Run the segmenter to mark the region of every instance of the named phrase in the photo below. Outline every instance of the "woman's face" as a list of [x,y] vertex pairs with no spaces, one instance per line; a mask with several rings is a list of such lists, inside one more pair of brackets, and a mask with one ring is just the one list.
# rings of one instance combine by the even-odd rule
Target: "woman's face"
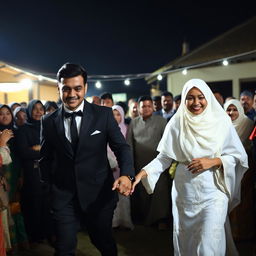
[[122,119],[122,117],[119,111],[117,110],[113,110],[114,117],[118,124],[120,124]]
[[188,92],[188,93],[186,97],[186,105],[188,110],[192,113],[196,115],[198,115],[202,113],[207,106],[207,102],[204,95],[198,88],[194,87]]
[[229,105],[226,111],[227,113],[230,117],[232,121],[236,120],[239,116],[239,113],[235,105],[231,104],[232,105]]
[[0,109],[0,124],[3,125],[9,125],[12,121],[12,117],[11,113],[9,109],[5,107],[4,107]]
[[37,120],[41,120],[41,118],[44,114],[44,108],[42,104],[40,103],[36,103],[33,108],[32,113],[32,119]]

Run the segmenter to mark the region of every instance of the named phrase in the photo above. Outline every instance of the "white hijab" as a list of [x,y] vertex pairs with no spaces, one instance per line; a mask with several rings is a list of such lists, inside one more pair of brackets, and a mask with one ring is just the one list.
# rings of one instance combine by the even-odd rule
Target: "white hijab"
[[113,107],[112,105],[112,110],[116,110],[120,113],[121,117],[121,122],[118,124],[124,137],[126,138],[127,130],[127,125],[125,123],[124,115],[124,111],[122,107],[118,105],[114,105]]
[[239,101],[235,99],[231,99],[224,104],[224,110],[226,111],[230,105],[234,105],[237,108],[238,112],[239,115],[237,119],[233,121],[232,122],[243,144],[247,141],[253,129],[254,123],[253,125],[253,121],[248,118],[244,113],[244,110],[240,102],[241,101]]
[[[206,157],[217,157],[221,155],[222,146],[229,130],[229,128],[232,124],[230,119],[216,99],[210,89],[204,81],[200,79],[191,79],[183,87],[180,107],[174,116],[168,123],[161,141],[159,142],[158,151],[166,154],[173,159],[180,162],[186,163],[190,162],[193,158]],[[186,99],[187,93],[194,87],[199,89],[205,97],[207,105],[203,112],[199,115],[195,115],[188,110],[186,106]]]
[[[166,127],[162,138],[158,146],[157,150],[161,153],[177,161],[186,165],[194,158],[208,157],[209,158],[219,157],[221,159],[224,171],[217,169],[214,173],[216,184],[219,189],[228,195],[230,199],[229,208],[231,210],[240,202],[240,185],[243,176],[248,167],[247,155],[234,127],[233,126],[230,118],[221,106],[217,101],[210,89],[205,82],[199,79],[191,79],[183,86],[181,104],[177,112],[168,123]],[[207,106],[201,114],[197,115],[192,114],[187,108],[185,103],[187,94],[193,87],[198,88],[204,95],[207,101]]]

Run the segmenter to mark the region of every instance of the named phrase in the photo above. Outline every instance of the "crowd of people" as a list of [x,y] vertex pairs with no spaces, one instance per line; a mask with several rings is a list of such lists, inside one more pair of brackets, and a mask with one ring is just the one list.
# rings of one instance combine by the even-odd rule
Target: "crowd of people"
[[[186,83],[181,94],[173,97],[172,93],[167,91],[158,96],[143,95],[135,99],[131,99],[127,102],[114,102],[111,93],[92,96],[92,104],[111,108],[115,119],[123,137],[130,146],[136,178],[132,189],[119,194],[112,222],[112,228],[124,228],[133,230],[134,225],[156,226],[160,230],[173,228],[173,235],[175,255],[224,255],[227,249],[235,255],[236,251],[233,241],[254,239],[256,231],[254,217],[256,205],[255,197],[256,121],[256,96],[249,91],[243,91],[238,100],[231,96],[224,100],[220,93],[213,94],[207,85],[201,79],[192,79]],[[39,162],[41,158],[41,121],[43,117],[63,107],[49,100],[44,104],[39,100],[34,99],[27,104],[17,102],[0,106],[0,221],[0,256],[20,250],[27,250],[46,239],[54,247],[56,239],[49,199],[49,186],[43,181]],[[121,176],[122,164],[118,158],[114,147],[110,142],[107,146],[107,158],[115,181]],[[99,129],[90,135],[102,133]],[[223,227],[229,222],[231,229]]]

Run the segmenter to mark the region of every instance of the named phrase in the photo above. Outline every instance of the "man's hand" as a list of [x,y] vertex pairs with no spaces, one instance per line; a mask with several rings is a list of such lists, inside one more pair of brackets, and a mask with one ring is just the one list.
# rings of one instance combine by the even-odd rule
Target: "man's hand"
[[123,195],[127,196],[130,195],[131,190],[132,186],[132,183],[130,179],[126,176],[122,176],[115,180],[115,181],[113,185],[112,190],[116,190]]
[[197,159],[192,159],[192,161],[188,166],[189,172],[190,170],[193,174],[203,172],[205,170],[207,170],[215,166],[218,167],[219,167],[223,164],[222,163],[220,158],[211,158],[213,159],[205,158],[195,158]]
[[32,150],[36,151],[40,151],[41,147],[41,145],[34,145],[30,148],[32,148]]

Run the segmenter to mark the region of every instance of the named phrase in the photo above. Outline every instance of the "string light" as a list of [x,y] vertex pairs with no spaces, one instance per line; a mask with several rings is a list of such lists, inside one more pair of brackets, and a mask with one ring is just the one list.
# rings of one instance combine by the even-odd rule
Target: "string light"
[[95,87],[98,89],[102,88],[102,85],[100,81],[98,81],[95,83]]
[[130,84],[130,80],[129,79],[125,79],[124,84],[127,86],[131,85]]
[[160,73],[157,77],[157,80],[161,81],[163,78],[163,77]]
[[227,60],[223,60],[222,64],[225,66],[228,66],[229,62]]
[[[182,72],[183,75],[186,75],[188,70],[193,69],[209,66],[215,64],[221,64],[225,66],[229,65],[229,61],[233,59],[236,60],[236,59],[256,53],[256,50],[246,52],[231,56],[226,56],[226,59],[221,58],[200,63],[197,63],[186,66],[175,66],[175,64],[170,65],[170,67],[165,67],[161,68],[161,74],[159,74],[159,70],[154,72],[148,73],[129,74],[115,75],[88,75],[88,82],[95,82],[95,86],[99,89],[103,86],[100,81],[123,81],[126,86],[133,80],[143,79],[147,78],[147,80],[156,77],[160,81],[162,80],[164,75],[176,72]],[[56,79],[49,78],[57,76],[56,74],[50,73],[42,73],[42,75],[37,77],[38,80],[48,80],[56,83]],[[18,69],[16,70],[20,72],[24,72],[32,76],[36,74],[29,73]]]
[[39,75],[38,78],[39,81],[42,81],[43,80],[43,76],[41,75]]
[[184,69],[182,72],[183,75],[187,75],[187,69]]

